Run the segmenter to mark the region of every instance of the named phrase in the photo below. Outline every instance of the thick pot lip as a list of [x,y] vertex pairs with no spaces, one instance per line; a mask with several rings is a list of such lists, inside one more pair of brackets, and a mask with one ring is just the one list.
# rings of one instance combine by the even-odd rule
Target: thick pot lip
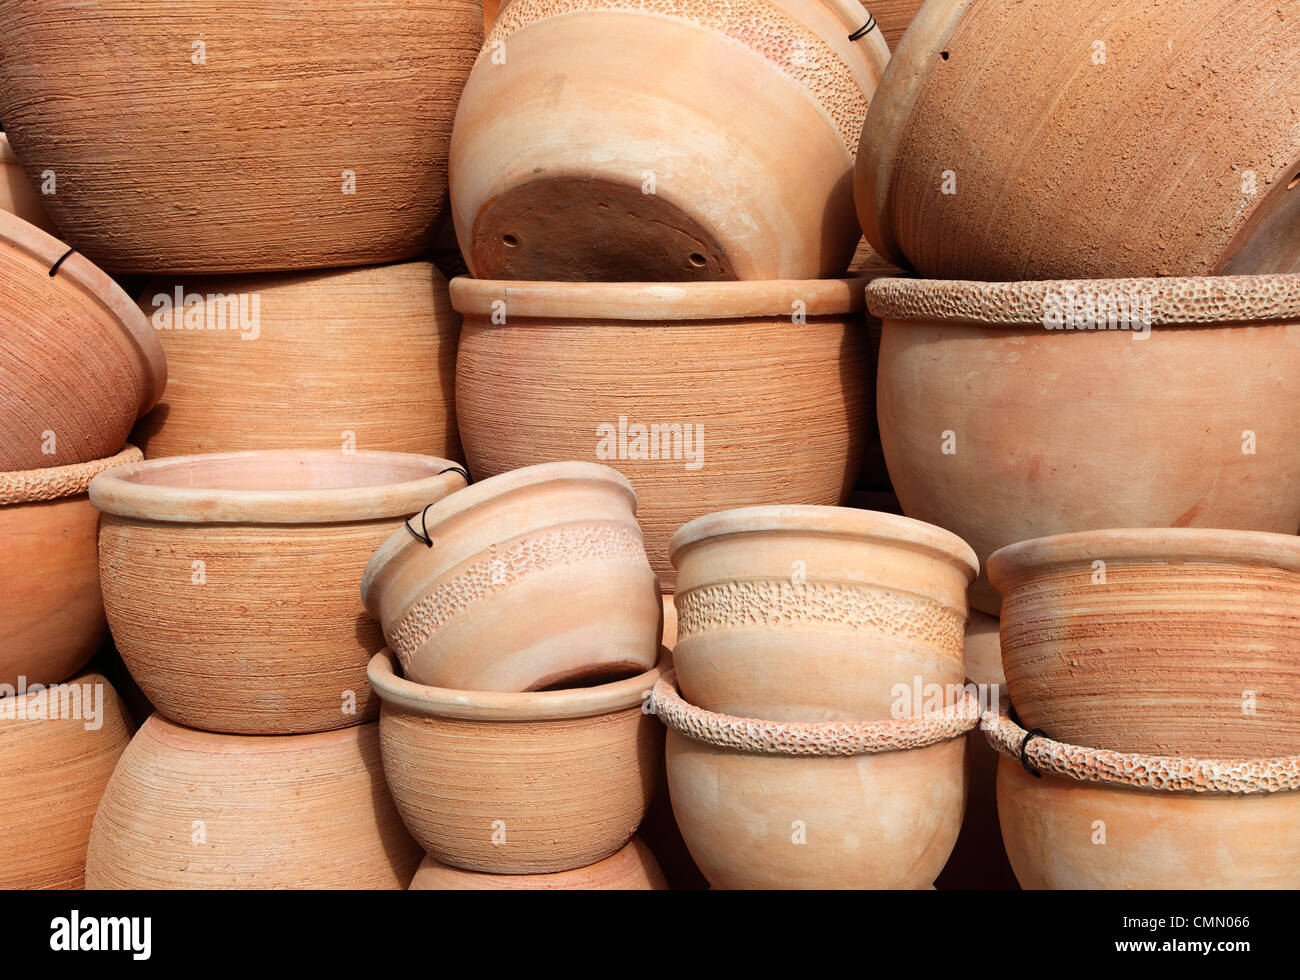
[[738,508],[706,515],[691,521],[677,530],[670,541],[670,559],[675,567],[678,554],[684,549],[707,539],[742,533],[790,532],[839,537],[849,537],[916,550],[958,566],[966,573],[968,581],[973,582],[979,573],[978,558],[971,546],[958,536],[940,527],[902,516],[853,508],[811,505],[782,505]]
[[632,677],[593,687],[524,693],[456,690],[422,685],[399,676],[395,654],[386,647],[370,659],[367,669],[368,681],[384,703],[426,717],[485,722],[541,722],[590,717],[626,710],[643,704],[662,675],[671,668],[671,654],[661,646],[658,662],[648,671]]
[[[202,524],[229,524],[236,523],[300,525],[359,522],[404,517],[453,492],[466,483],[461,465],[438,457],[396,452],[305,449],[301,450],[263,450],[170,457],[121,466],[94,477],[89,488],[91,502],[103,513],[146,522]],[[428,476],[417,479],[333,489],[242,490],[207,487],[144,484],[136,481],[142,476],[183,470],[193,463],[238,460],[251,462],[264,459],[299,460],[339,460],[378,467],[399,462],[428,470]]]
[[144,453],[136,447],[128,443],[118,454],[104,459],[55,467],[0,473],[0,506],[49,501],[85,494],[95,476],[110,469],[141,461]]
[[806,316],[844,315],[866,311],[864,290],[869,280],[863,277],[816,280],[735,281],[714,282],[547,282],[482,280],[460,275],[450,282],[453,309],[464,315],[492,316],[495,303],[504,302],[505,319],[517,318],[610,321],[641,321],[661,325],[665,321],[725,320],[791,316],[796,301],[803,302]]

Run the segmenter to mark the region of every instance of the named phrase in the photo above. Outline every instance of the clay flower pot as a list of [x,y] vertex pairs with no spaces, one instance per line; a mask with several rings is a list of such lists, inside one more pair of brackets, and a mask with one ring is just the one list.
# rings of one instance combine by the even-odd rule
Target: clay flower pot
[[1271,0],[1199,0],[1111,5],[1039,0],[1011,4],[957,1],[927,3],[897,50],[872,100],[857,159],[856,201],[866,235],[881,256],[935,278],[1004,281],[1111,276],[1176,276],[1300,272],[1300,127],[1296,127],[1293,81],[1300,73],[1300,23]]
[[745,719],[707,712],[682,700],[671,673],[654,687],[655,712],[668,728],[666,763],[673,810],[692,857],[715,889],[927,889],[945,865],[961,825],[966,792],[966,744],[963,734],[977,725],[980,713],[974,697],[926,715],[881,722],[791,724]]
[[107,633],[99,580],[98,549],[99,513],[86,494],[92,478],[105,470],[142,460],[141,451],[129,446],[115,456],[97,462],[0,474],[0,608],[4,608],[4,629],[0,639],[0,683],[17,687],[21,676],[29,684],[47,684],[65,680],[83,667],[97,650]]
[[1251,532],[1180,529],[1091,531],[1027,541],[998,551],[989,561],[989,576],[1003,595],[1002,650],[1009,692],[1023,723],[1062,741],[1120,752],[1181,756],[1254,758],[1300,752],[1300,537]]
[[608,467],[585,463],[558,463],[527,468],[482,482],[422,511],[389,537],[367,565],[360,589],[367,610],[379,623],[407,678],[420,684],[480,691],[526,691],[588,683],[642,673],[656,664],[662,635],[662,604],[636,520],[636,495],[628,481]]
[[84,885],[87,848],[96,807],[120,756],[132,737],[130,715],[105,677],[88,672],[57,688],[0,696],[0,794],[5,804],[0,826],[0,889],[81,889]]
[[127,748],[102,798],[91,835],[86,870],[86,887],[92,889],[404,889],[420,863],[421,851],[404,829],[385,786],[381,769],[378,724],[370,723],[332,732],[295,736],[261,737],[215,734],[182,727],[155,713],[148,719]]
[[[871,284],[868,303],[884,323],[878,379],[878,414],[882,441],[894,489],[908,516],[946,528],[971,543],[983,564],[996,549],[1031,538],[1072,531],[1130,527],[1204,527],[1296,533],[1300,519],[1300,276],[993,284],[884,279]],[[983,575],[970,595],[972,606],[996,615],[1001,600]]]
[[378,705],[364,679],[367,660],[383,643],[380,627],[365,614],[356,586],[373,550],[409,515],[465,484],[448,460],[398,453],[285,450],[171,458],[135,464],[100,475],[91,483],[90,500],[101,510],[100,575],[109,626],[127,668],[154,705],[171,719],[203,730],[252,734],[282,734],[336,729],[375,717]]
[[44,209],[43,198],[29,180],[20,163],[9,144],[6,134],[0,131],[0,210],[9,212],[52,235],[58,234]]
[[430,245],[434,223],[447,195],[446,164],[451,125],[459,94],[482,41],[482,12],[476,0],[295,0],[290,4],[249,4],[233,0],[197,0],[179,5],[142,0],[49,0],[0,23],[0,115],[32,179],[45,169],[57,172],[57,192],[45,202],[68,242],[114,273],[215,274],[376,264],[416,256]]
[[608,463],[629,478],[638,493],[638,512],[652,566],[669,592],[675,576],[667,550],[672,533],[700,515],[749,504],[843,504],[852,490],[874,426],[869,408],[873,370],[862,314],[864,280],[768,283],[624,284],[503,283],[461,279],[452,280],[452,304],[465,315],[457,366],[457,413],[469,468],[479,480],[529,464],[574,459]]
[[434,859],[457,868],[496,874],[540,874],[586,868],[614,855],[630,840],[651,803],[662,755],[662,735],[646,704],[665,663],[637,677],[594,687],[527,693],[470,692],[426,687],[398,677],[395,657],[386,649],[370,661],[369,680],[383,702],[380,722],[385,773],[396,804],[409,830]]
[[167,382],[167,370],[162,347],[144,315],[113,280],[79,254],[69,254],[68,246],[16,216],[0,210],[0,472],[82,464],[110,456],[122,449],[137,417],[157,403]]
[[568,871],[543,874],[521,875],[487,874],[450,867],[429,856],[425,857],[409,887],[414,890],[665,890],[669,887],[658,863],[648,847],[634,835],[626,845],[612,856],[589,867]]
[[168,358],[169,382],[163,400],[137,427],[133,437],[150,458],[238,450],[294,448],[354,448],[426,453],[456,460],[461,454],[454,412],[454,366],[460,319],[450,306],[445,277],[427,261],[350,270],[261,276],[156,280],[144,288],[140,304],[154,324]]
[[1297,889],[1300,883],[1300,757],[1215,760],[1127,754],[1070,745],[1035,736],[1022,750],[1028,732],[1001,713],[988,712],[982,724],[1000,755],[997,794],[1004,841],[1018,880],[1025,889],[1226,889]]
[[[903,517],[844,508],[787,506],[741,508],[702,517],[682,527],[672,539],[671,556],[678,573],[675,596],[679,631],[673,658],[684,699],[704,710],[778,722],[868,721],[921,713],[927,684],[948,688],[942,703],[951,703],[966,677],[961,657],[967,618],[966,591],[979,570],[970,547],[950,533]],[[900,704],[899,685],[909,694]]]
[[888,47],[858,0],[742,0],[725,4],[652,0],[516,0],[500,11],[470,76],[457,113],[451,149],[452,210],[462,251],[477,278],[549,281],[759,280],[821,278],[844,274],[859,238],[852,197],[852,167],[869,98],[889,59]]

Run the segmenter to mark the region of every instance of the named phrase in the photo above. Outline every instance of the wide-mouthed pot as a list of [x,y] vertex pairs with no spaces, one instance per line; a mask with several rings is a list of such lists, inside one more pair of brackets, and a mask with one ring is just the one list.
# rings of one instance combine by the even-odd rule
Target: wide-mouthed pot
[[84,886],[87,849],[96,808],[120,757],[131,738],[132,726],[128,711],[109,682],[98,674],[88,673],[49,688],[0,691],[0,796],[5,801],[0,828],[0,889],[80,889]]
[[524,875],[490,874],[459,869],[444,864],[429,855],[425,857],[409,887],[413,890],[665,890],[669,887],[655,857],[639,837],[634,836],[625,846],[613,855],[591,866],[570,871]]
[[1273,0],[1168,0],[1158,3],[1090,3],[1083,0],[928,0],[897,50],[871,102],[857,159],[856,200],[865,235],[883,257],[937,279],[1006,281],[1109,276],[1189,276],[1300,271],[1300,127],[1296,126],[1294,80],[1300,73],[1300,21]]
[[458,97],[482,41],[482,12],[476,0],[299,0],[271,4],[221,0],[164,3],[157,0],[47,0],[38,4],[7,3],[0,24],[0,116],[31,177],[54,170],[59,185],[45,203],[68,242],[114,273],[210,274],[353,266],[415,257],[431,245],[433,225],[446,200],[449,139]]
[[379,621],[407,679],[428,686],[483,691],[529,691],[591,683],[639,674],[655,665],[661,644],[663,610],[657,580],[647,561],[642,534],[636,522],[636,495],[628,481],[613,469],[590,463],[556,463],[529,467],[487,480],[423,510],[388,538],[370,560],[360,585],[365,608]]
[[695,517],[732,507],[762,504],[843,504],[851,493],[875,425],[870,411],[873,370],[867,331],[862,320],[864,280],[745,283],[620,284],[506,283],[457,278],[451,283],[453,306],[465,316],[457,365],[457,414],[469,469],[480,479],[531,464],[572,459],[606,462],[627,476],[638,493],[638,512],[652,566],[669,592],[675,577],[668,555],[671,534]]
[[[42,203],[42,196],[29,180],[19,161],[9,144],[6,134],[0,131],[0,210],[9,212],[52,235],[57,233]],[[40,177],[41,184],[48,185],[48,177],[44,173]]]
[[374,717],[379,707],[364,677],[368,659],[384,645],[380,626],[366,614],[356,588],[370,555],[409,515],[465,485],[459,467],[443,459],[400,453],[280,450],[169,458],[122,467],[94,478],[89,499],[103,514],[100,530],[100,576],[108,622],[124,662],[151,702],[170,719],[202,730],[250,734],[310,732],[349,726]]
[[168,359],[169,382],[161,403],[137,425],[133,439],[150,458],[239,450],[301,448],[365,449],[425,453],[456,460],[461,454],[454,412],[454,365],[461,318],[451,309],[446,279],[432,263],[422,261],[356,269],[273,275],[156,280],[145,287],[140,304],[151,318]]
[[[944,527],[971,543],[983,564],[994,550],[1032,538],[1074,531],[1129,527],[1201,527],[1295,533],[1300,526],[1300,275],[992,284],[883,279],[868,288],[870,308],[885,321],[878,375],[878,419],[893,488],[908,516]],[[983,574],[970,594],[973,607],[997,615],[1000,599]]]
[[1064,742],[1122,752],[1177,756],[1251,758],[1300,754],[1300,537],[1267,533],[1174,528],[1084,532],[1030,540],[997,551],[989,561],[989,576],[1002,594],[1001,646],[1009,693],[1022,722]]
[[955,535],[908,518],[848,508],[787,506],[741,508],[701,517],[681,528],[672,538],[671,555],[677,574],[678,637],[673,659],[684,699],[704,710],[777,722],[869,721],[922,712],[926,689],[943,688],[942,703],[954,702],[965,678],[962,655],[967,615],[966,591],[979,570],[973,551]]
[[1215,890],[1300,888],[1300,756],[1217,760],[1128,754],[1064,744],[1029,734],[1004,713],[988,712],[982,725],[1000,756],[997,781],[998,806],[1005,846],[1020,884],[1027,889],[1072,889]]
[[631,839],[650,806],[662,757],[662,733],[647,704],[667,661],[667,652],[655,668],[638,676],[598,686],[542,692],[507,693],[446,690],[417,684],[399,677],[396,658],[386,649],[370,661],[369,680],[383,702],[380,720],[385,774],[400,814],[417,841],[439,862],[466,870],[500,874],[540,874],[586,868],[615,854]]
[[330,732],[289,736],[249,736],[210,733],[183,727],[156,713],[146,721],[121,758],[95,815],[86,865],[86,887],[92,889],[405,889],[423,856],[402,825],[383,779],[377,722]]
[[726,4],[662,0],[515,0],[501,10],[464,88],[451,143],[452,210],[463,255],[477,278],[549,281],[775,280],[842,276],[861,236],[853,205],[853,164],[867,105],[890,55],[872,18],[857,0],[730,0]]
[[13,214],[0,210],[0,471],[17,471],[90,462],[116,454],[125,443],[136,419],[159,401],[168,378],[163,348],[141,311],[108,275],[59,241]]
[[978,723],[979,709],[973,696],[931,713],[887,721],[804,724],[745,719],[707,712],[682,700],[671,674],[654,687],[655,712],[668,728],[665,762],[674,814],[693,859],[715,889],[928,889],[944,866],[961,827],[966,793],[966,733]]

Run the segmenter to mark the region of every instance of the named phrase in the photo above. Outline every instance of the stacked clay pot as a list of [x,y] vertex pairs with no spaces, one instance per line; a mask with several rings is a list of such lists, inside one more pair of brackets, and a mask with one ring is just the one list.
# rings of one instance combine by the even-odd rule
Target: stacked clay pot
[[[29,180],[20,163],[9,144],[7,136],[0,131],[0,210],[15,214],[20,218],[50,234],[57,234],[53,224],[45,210],[41,200],[42,196]],[[48,178],[42,174],[41,182],[48,185]]]

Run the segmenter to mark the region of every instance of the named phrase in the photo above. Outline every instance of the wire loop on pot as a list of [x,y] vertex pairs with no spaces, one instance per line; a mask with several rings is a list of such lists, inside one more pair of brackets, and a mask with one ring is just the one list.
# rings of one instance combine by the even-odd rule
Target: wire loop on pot
[[48,274],[50,278],[54,278],[63,262],[76,252],[76,248],[69,248],[54,264],[50,269]]
[[868,22],[861,28],[849,36],[849,41],[857,41],[869,34],[876,28],[877,23],[873,15],[868,14]]
[[1024,734],[1026,735],[1020,744],[1019,750],[1021,763],[1026,772],[1036,778],[1042,779],[1042,774],[1036,768],[1031,765],[1028,754],[1025,751],[1031,739],[1038,737],[1046,737],[1046,733],[1041,729],[1036,728]]
[[[417,532],[412,526],[410,522],[413,518],[408,518],[404,525],[413,536],[427,547],[432,548],[433,542],[427,530],[426,516],[428,509],[435,505],[431,503],[420,512],[421,532]],[[460,474],[469,486],[472,482],[472,478],[465,468],[458,466],[452,466],[439,471],[438,476],[451,472]]]

